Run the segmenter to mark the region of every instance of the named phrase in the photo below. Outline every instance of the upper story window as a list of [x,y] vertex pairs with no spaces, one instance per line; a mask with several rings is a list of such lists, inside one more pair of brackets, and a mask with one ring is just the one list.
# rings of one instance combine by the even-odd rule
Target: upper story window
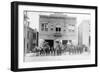
[[56,32],[61,32],[61,28],[60,27],[56,27]]
[[44,28],[44,24],[41,24],[41,29],[43,32]]
[[51,28],[51,31],[53,31],[53,28]]
[[41,23],[41,30],[44,31],[48,31],[48,23]]
[[68,29],[69,32],[74,32],[75,30],[75,25],[73,24],[69,24]]

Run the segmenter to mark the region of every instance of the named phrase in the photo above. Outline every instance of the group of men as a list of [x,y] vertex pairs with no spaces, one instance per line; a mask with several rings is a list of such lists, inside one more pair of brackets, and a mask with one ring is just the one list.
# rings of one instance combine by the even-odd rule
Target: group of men
[[48,42],[44,41],[45,42],[41,43],[41,46],[37,47],[34,48],[32,52],[37,54],[35,55],[38,56],[46,56],[51,55],[55,56],[58,55],[56,56],[64,54],[70,54],[68,55],[73,54],[82,54],[84,52],[89,52],[89,48],[87,46],[83,45],[76,45],[76,46],[72,44],[63,44],[62,46],[62,43],[58,41],[56,43],[56,47],[55,48],[50,46]]

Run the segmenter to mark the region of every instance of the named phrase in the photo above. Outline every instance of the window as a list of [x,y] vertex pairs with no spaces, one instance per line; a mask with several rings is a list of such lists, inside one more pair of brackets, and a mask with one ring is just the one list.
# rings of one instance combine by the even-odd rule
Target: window
[[48,31],[48,27],[47,29],[48,26],[48,23],[45,23],[45,31]]
[[75,25],[73,24],[69,24],[68,29],[69,32],[74,32],[75,30]]
[[51,28],[51,31],[53,31],[53,28]]
[[41,26],[41,30],[44,31],[48,31],[48,23],[42,23]]
[[36,39],[36,33],[33,33],[33,39]]
[[58,30],[58,28],[56,28],[56,33]]
[[61,28],[57,27],[56,28],[56,32],[60,32],[61,30]]
[[59,33],[61,30],[61,28],[59,28]]
[[41,29],[43,32],[44,28],[44,24],[41,24]]

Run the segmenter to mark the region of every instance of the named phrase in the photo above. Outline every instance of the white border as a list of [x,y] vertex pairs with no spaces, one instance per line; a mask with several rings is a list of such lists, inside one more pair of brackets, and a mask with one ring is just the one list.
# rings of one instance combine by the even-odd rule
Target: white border
[[[78,65],[91,64],[95,64],[95,43],[94,45],[95,39],[95,35],[94,37],[95,33],[95,11],[92,9],[83,9],[71,8],[67,8],[53,7],[36,6],[29,6],[23,5],[19,5],[18,9],[19,13],[18,11],[18,18],[19,16],[18,21],[19,21],[18,23],[18,27],[19,25],[18,30],[19,33],[18,36],[19,34],[18,39],[19,37],[18,42],[19,40],[18,45],[19,45],[18,48],[18,68],[30,68],[41,67],[60,66],[69,65],[67,66],[72,65]],[[42,62],[23,62],[24,45],[23,42],[24,41],[23,36],[24,38],[23,33],[23,11],[26,10],[30,10],[35,11],[33,10],[38,11],[46,11],[61,12],[69,12],[80,13],[78,12],[83,13],[90,13],[91,15],[91,40],[92,38],[91,43],[92,46],[91,47],[91,59],[89,60],[81,60],[67,61],[56,61]]]

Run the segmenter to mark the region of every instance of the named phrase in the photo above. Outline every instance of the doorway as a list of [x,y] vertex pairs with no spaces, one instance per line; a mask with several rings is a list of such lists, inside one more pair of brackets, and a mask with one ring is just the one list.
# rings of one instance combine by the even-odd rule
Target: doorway
[[46,40],[45,39],[46,43],[47,41],[51,49],[54,45],[54,41],[52,40]]

